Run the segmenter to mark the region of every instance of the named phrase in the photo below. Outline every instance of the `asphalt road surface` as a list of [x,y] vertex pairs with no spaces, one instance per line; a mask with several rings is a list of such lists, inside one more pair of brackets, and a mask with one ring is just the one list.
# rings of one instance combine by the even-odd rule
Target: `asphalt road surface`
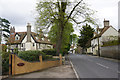
[[118,70],[119,68],[118,61],[109,59],[105,59],[101,57],[93,56],[86,55],[74,54],[70,54],[69,57],[77,73],[80,78],[118,78],[118,74],[120,73],[120,70]]

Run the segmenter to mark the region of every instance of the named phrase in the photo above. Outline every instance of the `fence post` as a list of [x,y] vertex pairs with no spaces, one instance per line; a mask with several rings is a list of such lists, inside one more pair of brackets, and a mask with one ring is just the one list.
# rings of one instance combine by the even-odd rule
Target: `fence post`
[[60,54],[59,53],[60,65],[62,65],[62,55]]
[[14,77],[15,73],[15,56],[16,58],[15,54],[12,54],[12,74]]
[[42,64],[42,56],[39,56],[39,59]]
[[12,74],[12,64],[11,59],[12,61],[11,57],[11,53],[9,53],[9,76],[13,75]]

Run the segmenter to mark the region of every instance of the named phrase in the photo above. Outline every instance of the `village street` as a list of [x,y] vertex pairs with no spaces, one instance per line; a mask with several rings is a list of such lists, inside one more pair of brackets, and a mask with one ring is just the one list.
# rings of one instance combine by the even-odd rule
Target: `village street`
[[106,59],[100,57],[94,56],[83,55],[77,54],[71,54],[69,55],[71,62],[72,62],[75,69],[77,73],[80,78],[118,78],[118,73],[120,73],[120,70],[117,69],[119,69],[118,62],[116,60]]

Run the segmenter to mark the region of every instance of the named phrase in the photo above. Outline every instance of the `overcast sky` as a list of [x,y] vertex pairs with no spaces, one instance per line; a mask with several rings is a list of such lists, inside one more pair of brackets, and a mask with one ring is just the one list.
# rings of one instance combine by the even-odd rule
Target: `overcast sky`
[[[34,26],[33,28],[34,25],[36,13],[35,10],[37,0],[0,0],[0,17],[5,18],[11,22],[11,25],[15,26],[17,32],[20,31],[20,32],[22,31],[26,31],[26,27],[27,23],[31,23],[32,27],[33,30]],[[110,25],[111,25],[117,29],[118,27],[118,1],[120,0],[86,0],[86,2],[90,5],[91,5],[90,7],[95,10],[97,11],[96,15],[97,19],[98,17],[102,26],[99,27],[103,27],[103,23],[104,17],[106,20],[110,20]]]

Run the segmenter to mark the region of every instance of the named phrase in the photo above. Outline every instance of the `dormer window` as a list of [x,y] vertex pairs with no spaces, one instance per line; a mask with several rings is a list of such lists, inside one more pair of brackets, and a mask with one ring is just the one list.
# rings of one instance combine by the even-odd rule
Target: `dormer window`
[[16,36],[16,40],[19,40],[18,36],[17,38]]
[[15,40],[19,40],[20,38],[21,37],[17,34],[15,37]]

